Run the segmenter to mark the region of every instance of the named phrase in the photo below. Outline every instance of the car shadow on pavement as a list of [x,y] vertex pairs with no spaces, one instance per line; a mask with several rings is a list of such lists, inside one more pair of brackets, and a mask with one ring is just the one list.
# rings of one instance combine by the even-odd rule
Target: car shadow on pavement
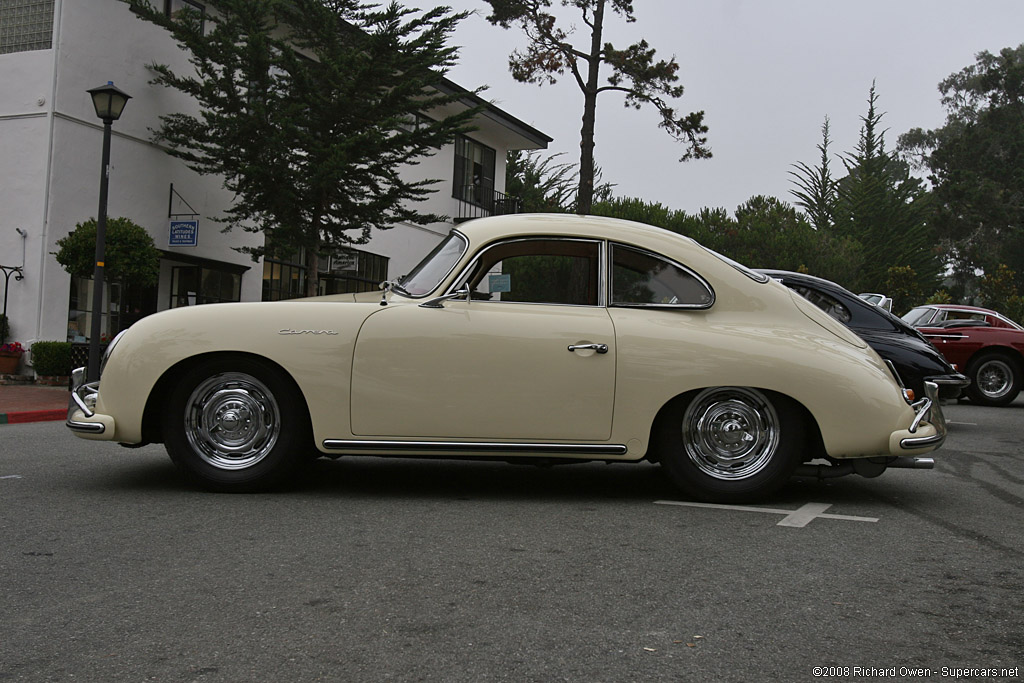
[[653,498],[675,495],[675,490],[663,475],[660,467],[649,463],[629,464],[577,463],[545,467],[485,461],[424,460],[366,457],[352,457],[335,460],[317,460],[299,474],[290,489],[318,495],[335,495],[340,494],[377,497],[483,499],[507,500],[512,499],[575,499],[649,500]]
[[[648,463],[585,463],[563,464],[546,467],[490,461],[361,457],[321,458],[306,464],[289,483],[266,493],[255,495],[327,498],[355,497],[362,498],[553,501],[611,500],[649,503],[656,500],[687,500],[668,480],[659,465]],[[831,480],[794,479],[775,494],[751,504],[769,507],[798,507],[810,501],[833,504],[894,502],[926,504],[935,491],[880,478],[871,480],[852,476]],[[113,469],[108,463],[92,477],[78,473],[75,487],[107,491],[139,491],[174,494],[203,491],[188,483],[161,451],[137,459],[122,461]]]

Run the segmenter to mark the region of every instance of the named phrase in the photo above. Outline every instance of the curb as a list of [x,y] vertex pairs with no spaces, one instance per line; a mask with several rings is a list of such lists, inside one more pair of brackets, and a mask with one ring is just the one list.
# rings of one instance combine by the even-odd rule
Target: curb
[[67,417],[67,409],[49,410],[25,411],[6,413],[0,413],[0,425],[5,424],[16,424],[46,421],[64,421]]

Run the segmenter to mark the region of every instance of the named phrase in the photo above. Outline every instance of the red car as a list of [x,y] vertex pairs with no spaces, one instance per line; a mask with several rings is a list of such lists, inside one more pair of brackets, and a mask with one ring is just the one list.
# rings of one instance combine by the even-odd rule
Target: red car
[[1024,328],[996,311],[972,306],[960,305],[938,304],[917,307],[903,316],[903,320],[919,329],[943,354],[947,360],[973,380],[966,393],[972,401],[984,405],[1001,406],[1011,403],[1021,390],[1024,376]]

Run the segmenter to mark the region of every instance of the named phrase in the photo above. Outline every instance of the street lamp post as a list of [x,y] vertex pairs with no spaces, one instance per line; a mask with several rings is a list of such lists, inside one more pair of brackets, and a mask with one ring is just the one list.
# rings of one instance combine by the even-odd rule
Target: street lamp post
[[92,98],[96,114],[104,123],[100,190],[94,264],[92,314],[87,375],[87,381],[95,381],[99,379],[101,321],[102,315],[104,272],[105,234],[107,218],[107,204],[112,123],[120,117],[126,103],[130,96],[114,86],[111,80],[105,85],[87,91]]

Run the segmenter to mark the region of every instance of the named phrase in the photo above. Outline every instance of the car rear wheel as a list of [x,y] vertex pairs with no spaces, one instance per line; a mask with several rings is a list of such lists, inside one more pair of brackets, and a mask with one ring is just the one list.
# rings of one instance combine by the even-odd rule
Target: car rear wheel
[[972,381],[968,389],[968,395],[973,401],[982,405],[995,406],[1003,406],[1013,401],[1021,390],[1022,373],[1019,362],[1003,354],[989,352],[972,360],[968,369],[968,375]]
[[172,392],[163,420],[164,443],[171,459],[190,480],[209,490],[228,492],[244,492],[264,490],[280,483],[305,459],[302,455],[308,451],[311,435],[305,404],[290,378],[274,367],[252,359],[238,358],[229,360],[219,359],[201,364],[185,373]]
[[803,421],[799,410],[788,398],[755,389],[738,387],[718,387],[703,390],[688,400],[682,399],[669,406],[660,423],[656,438],[660,461],[674,483],[689,497],[710,502],[742,502],[769,495],[788,481],[801,457],[800,447],[803,441]]

